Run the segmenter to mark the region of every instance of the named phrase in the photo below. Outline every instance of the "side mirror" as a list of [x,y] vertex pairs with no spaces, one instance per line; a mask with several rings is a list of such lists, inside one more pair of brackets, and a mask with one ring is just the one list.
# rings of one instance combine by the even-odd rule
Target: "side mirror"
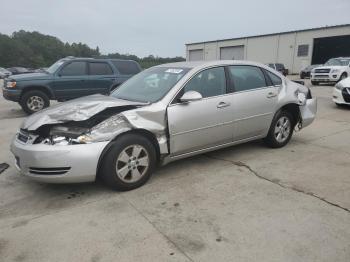
[[197,101],[202,99],[202,95],[199,92],[195,91],[187,91],[180,99],[181,102],[184,102]]

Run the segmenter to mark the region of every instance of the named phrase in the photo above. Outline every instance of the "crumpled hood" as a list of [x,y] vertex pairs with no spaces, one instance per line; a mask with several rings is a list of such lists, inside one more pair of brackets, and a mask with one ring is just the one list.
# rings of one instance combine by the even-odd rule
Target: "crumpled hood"
[[110,96],[98,95],[92,95],[90,96],[84,97],[65,102],[48,108],[34,114],[25,119],[22,124],[21,128],[33,131],[43,125],[50,124],[64,123],[70,121],[82,121],[86,120],[100,112],[108,108],[116,107],[129,106],[136,106],[147,105],[147,103],[135,102],[124,100],[118,99]]

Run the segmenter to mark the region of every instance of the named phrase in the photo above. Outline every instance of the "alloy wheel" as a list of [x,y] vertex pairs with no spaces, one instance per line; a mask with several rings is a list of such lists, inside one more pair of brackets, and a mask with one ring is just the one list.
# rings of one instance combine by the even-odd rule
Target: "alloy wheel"
[[283,116],[277,121],[274,132],[275,137],[278,142],[281,143],[285,142],[288,138],[290,134],[291,130],[291,123],[288,117]]
[[44,107],[45,103],[42,97],[38,96],[32,96],[28,98],[27,102],[27,106],[31,111],[36,112],[42,110]]
[[117,159],[116,166],[116,172],[118,176],[123,182],[128,183],[133,183],[139,181],[146,173],[149,167],[150,163],[150,159],[147,150],[143,146],[139,145],[132,145],[125,148],[119,155]]

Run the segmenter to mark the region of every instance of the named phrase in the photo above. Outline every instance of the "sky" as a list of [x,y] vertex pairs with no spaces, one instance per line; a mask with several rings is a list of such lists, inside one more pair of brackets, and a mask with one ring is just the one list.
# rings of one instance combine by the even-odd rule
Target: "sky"
[[36,31],[55,36],[64,42],[80,42],[88,44],[92,48],[99,46],[101,53],[105,54],[113,52],[135,54],[141,57],[151,55],[166,57],[185,56],[185,43],[204,41],[294,30],[350,23],[350,0],[186,0],[54,0],[0,0],[1,11],[0,20],[0,33],[9,35],[18,30]]

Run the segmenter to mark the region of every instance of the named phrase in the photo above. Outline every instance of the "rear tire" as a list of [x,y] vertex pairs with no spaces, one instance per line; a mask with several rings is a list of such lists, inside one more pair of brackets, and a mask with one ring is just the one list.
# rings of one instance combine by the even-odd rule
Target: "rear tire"
[[151,176],[156,166],[156,151],[154,145],[146,138],[137,134],[126,134],[116,139],[116,140],[107,152],[102,162],[100,175],[103,181],[111,188],[120,191],[128,191],[139,187],[145,184]]
[[293,116],[287,111],[279,111],[275,115],[270,127],[268,134],[264,141],[266,145],[272,148],[280,148],[286,145],[290,140],[292,136],[294,129],[295,124],[294,121]]
[[50,104],[50,100],[48,96],[43,92],[39,90],[33,90],[31,91],[25,92],[22,96],[20,102],[19,102],[23,110],[28,114],[32,114],[41,110],[49,106]]

